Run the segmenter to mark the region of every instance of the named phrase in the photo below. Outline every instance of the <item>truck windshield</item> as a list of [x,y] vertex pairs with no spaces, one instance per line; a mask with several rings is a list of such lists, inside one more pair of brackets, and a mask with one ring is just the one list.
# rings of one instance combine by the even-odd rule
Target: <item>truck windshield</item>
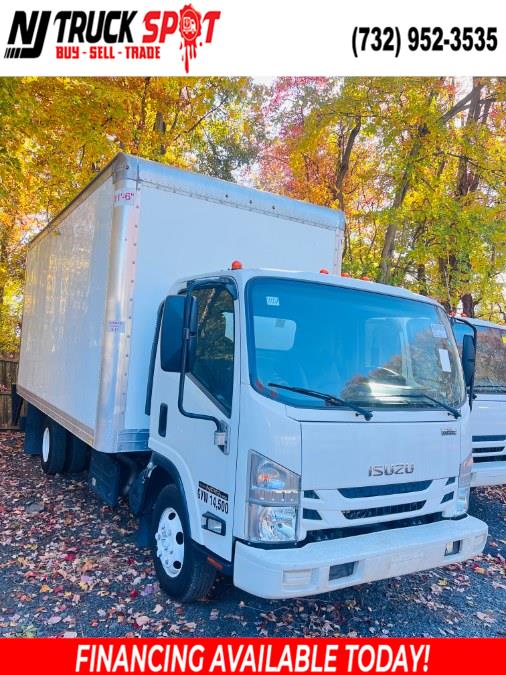
[[[477,343],[476,366],[474,388],[477,392],[501,393],[506,392],[506,330],[499,327],[475,325],[477,332]],[[454,328],[460,352],[464,334],[474,335],[472,329],[464,323],[455,323]]]
[[332,395],[350,403],[370,409],[388,407],[422,408],[460,407],[466,395],[457,348],[448,319],[440,308],[426,302],[314,282],[266,277],[257,277],[249,282],[247,288],[247,313],[251,385],[261,394],[294,406],[309,408],[333,407],[331,401],[305,395],[289,389],[295,387]]

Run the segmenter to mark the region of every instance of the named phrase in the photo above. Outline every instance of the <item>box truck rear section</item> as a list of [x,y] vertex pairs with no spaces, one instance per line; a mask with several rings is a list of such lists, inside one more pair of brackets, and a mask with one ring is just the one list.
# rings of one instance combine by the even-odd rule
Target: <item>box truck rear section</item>
[[339,272],[343,214],[121,155],[30,245],[18,391],[30,403],[25,449],[39,455],[46,473],[67,472],[89,465],[90,486],[111,505],[123,494],[140,523],[140,543],[149,544],[161,586],[173,596],[187,601],[206,595],[217,570],[233,575],[235,585],[267,598],[302,596],[463,560],[480,552],[487,537],[487,525],[467,515],[470,474],[469,406],[466,393],[472,355],[461,365],[449,322],[438,304],[400,289],[340,278]]
[[473,455],[472,487],[506,484],[506,326],[479,319],[460,319],[456,317],[454,325],[454,331],[461,350],[465,334],[473,338],[476,331],[476,368],[473,388],[474,398],[471,420]]

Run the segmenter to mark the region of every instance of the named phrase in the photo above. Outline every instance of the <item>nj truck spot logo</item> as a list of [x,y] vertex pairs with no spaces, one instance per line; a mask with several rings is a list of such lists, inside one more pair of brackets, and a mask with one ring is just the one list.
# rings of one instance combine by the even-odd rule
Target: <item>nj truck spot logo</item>
[[57,60],[115,60],[158,60],[162,58],[161,50],[167,38],[178,40],[185,72],[189,74],[190,62],[197,57],[197,50],[213,41],[216,23],[221,17],[221,11],[209,10],[202,14],[190,4],[185,4],[180,11],[168,10],[151,10],[141,15],[136,11],[99,11],[61,10],[54,13],[50,11],[15,11],[4,55],[5,59],[34,59],[40,57],[46,44],[52,42],[48,35],[54,33],[53,49]]

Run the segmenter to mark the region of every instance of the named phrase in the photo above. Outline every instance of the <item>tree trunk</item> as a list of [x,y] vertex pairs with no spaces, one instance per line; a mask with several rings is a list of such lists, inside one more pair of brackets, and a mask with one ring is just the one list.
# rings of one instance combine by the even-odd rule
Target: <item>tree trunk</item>
[[335,185],[336,194],[340,209],[344,211],[345,206],[344,197],[344,184],[349,168],[351,154],[357,137],[360,131],[362,122],[360,117],[357,117],[355,126],[352,129],[350,133],[343,153],[338,168],[336,176]]
[[[424,124],[419,126],[417,135],[414,139],[409,153],[401,180],[395,192],[392,208],[396,210],[402,206],[408,190],[414,166],[421,150],[423,138],[428,134],[428,127]],[[387,227],[380,262],[378,281],[382,283],[389,283],[391,278],[391,266],[395,248],[395,240],[397,232],[397,223],[394,219]],[[434,94],[431,94],[429,104],[432,99]]]
[[472,294],[470,293],[466,293],[461,296],[462,311],[467,317],[474,318],[474,311],[475,307]]
[[[356,140],[360,132],[362,123],[361,118],[357,115],[355,125],[351,130],[339,162],[337,166],[335,182],[333,188],[333,193],[338,202],[340,210],[345,212],[344,184],[349,168],[351,154]],[[343,249],[343,258],[347,257],[349,250],[349,233],[348,226],[345,219],[345,227]]]
[[[469,158],[463,153],[459,160],[455,190],[456,199],[462,199],[479,188],[480,177],[475,165],[470,163]],[[446,269],[446,284],[448,291],[448,298],[454,296],[455,285],[463,284],[464,286],[468,285],[471,272],[471,264],[469,256],[465,252],[458,258],[454,255],[449,255],[449,264]],[[483,85],[479,80],[475,79],[473,83],[473,88],[468,96],[469,104],[465,127],[469,128],[473,124],[486,124],[491,105],[491,99],[481,100]],[[471,292],[465,292],[459,295],[463,313],[472,318],[475,314],[476,303]]]
[[[406,165],[393,199],[392,207],[395,211],[402,206],[405,198],[410,186],[413,170],[423,145],[423,139],[429,132],[425,123],[418,126],[418,132],[413,141],[411,149],[407,158]],[[391,279],[391,267],[393,258],[395,251],[395,240],[397,233],[397,223],[395,219],[388,225],[385,237],[380,262],[379,270],[377,280],[383,283],[389,283]],[[476,94],[476,89],[478,89],[478,98],[481,87],[474,86],[471,92],[458,102],[439,119],[440,123],[445,124],[453,118],[467,106]],[[431,92],[427,103],[429,107],[435,96],[435,92]]]

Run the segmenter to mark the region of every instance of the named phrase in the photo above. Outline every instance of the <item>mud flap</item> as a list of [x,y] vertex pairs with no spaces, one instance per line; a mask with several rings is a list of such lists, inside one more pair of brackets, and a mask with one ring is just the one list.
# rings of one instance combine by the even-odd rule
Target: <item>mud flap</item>
[[139,518],[139,523],[136,535],[136,543],[138,547],[143,548],[149,547],[150,517],[150,510],[145,511],[146,503],[146,495],[149,483],[151,473],[154,467],[148,465],[138,475],[131,487],[128,494],[129,506],[132,513]]
[[129,506],[132,513],[136,516],[140,516],[143,512],[146,500],[146,493],[149,483],[151,473],[154,467],[147,465],[138,475],[132,484],[128,493]]
[[114,508],[117,504],[121,486],[121,470],[119,464],[113,458],[106,454],[92,450],[88,479],[89,485],[92,491],[110,507]]
[[42,412],[32,405],[28,403],[28,408],[25,426],[24,453],[31,455],[41,455],[43,423],[45,415]]

